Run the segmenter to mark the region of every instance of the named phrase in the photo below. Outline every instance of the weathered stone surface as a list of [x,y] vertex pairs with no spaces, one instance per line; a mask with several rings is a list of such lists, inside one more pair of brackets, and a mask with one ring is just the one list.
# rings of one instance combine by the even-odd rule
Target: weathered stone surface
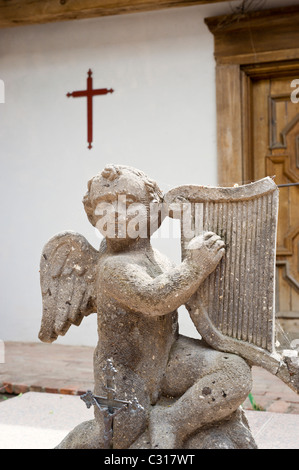
[[[204,231],[190,240],[184,248],[184,259],[179,266],[174,266],[151,246],[150,237],[164,218],[158,211],[151,212],[151,206],[162,204],[163,198],[158,186],[139,171],[128,167],[109,165],[89,182],[84,204],[90,222],[98,228],[105,237],[98,252],[81,235],[71,232],[56,235],[45,246],[41,261],[41,281],[43,297],[43,316],[39,338],[44,341],[54,341],[59,334],[65,334],[71,324],[79,325],[83,318],[93,312],[98,314],[98,343],[94,355],[95,400],[102,403],[108,392],[116,399],[138,403],[137,409],[128,407],[119,412],[110,404],[110,417],[114,422],[109,431],[104,414],[95,403],[95,419],[81,424],[64,439],[58,448],[103,448],[108,444],[114,448],[144,447],[173,449],[194,446],[235,448],[254,447],[247,424],[242,428],[239,407],[251,390],[251,367],[239,356],[215,350],[202,341],[185,338],[178,334],[177,308],[186,303],[218,265],[225,252],[224,243],[220,236],[210,231]],[[105,367],[108,359],[113,363],[115,374],[107,378]],[[124,216],[123,208],[124,195],[126,212]],[[117,231],[108,231],[112,224]],[[153,212],[155,224],[150,223]],[[136,232],[136,236],[132,236],[132,226]],[[165,398],[170,401],[165,407]]]
[[204,428],[188,440],[183,448],[190,449],[256,449],[257,447],[256,443],[251,434],[248,421],[242,408],[240,407],[231,415],[226,419],[205,428]]
[[[248,421],[242,408],[241,406],[227,418],[204,427],[193,435],[185,440],[182,446],[183,449],[256,449],[257,447],[256,443],[251,433]],[[151,440],[149,431],[147,430],[132,444],[131,449],[151,449]],[[168,400],[167,406],[171,406],[173,400]],[[161,437],[163,441],[163,434]]]
[[97,449],[103,446],[103,432],[98,422],[94,419],[92,420],[83,422],[74,428],[62,441],[55,449]]

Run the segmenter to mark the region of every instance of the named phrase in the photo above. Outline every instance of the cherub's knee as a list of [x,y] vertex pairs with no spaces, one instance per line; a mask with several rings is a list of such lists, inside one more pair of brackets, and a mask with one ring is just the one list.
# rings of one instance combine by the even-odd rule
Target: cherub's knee
[[252,387],[252,379],[251,368],[244,359],[239,356],[233,354],[229,354],[223,353],[220,359],[223,365],[222,371],[227,377],[227,381],[231,384],[231,388],[235,390],[239,395],[245,399],[251,391]]

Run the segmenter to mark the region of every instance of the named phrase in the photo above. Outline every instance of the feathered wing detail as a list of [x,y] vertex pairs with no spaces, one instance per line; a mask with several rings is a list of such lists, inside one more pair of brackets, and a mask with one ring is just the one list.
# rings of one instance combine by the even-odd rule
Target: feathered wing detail
[[91,246],[87,240],[81,235],[77,233],[68,231],[60,233],[56,235],[48,241],[43,250],[40,265],[40,276],[43,306],[43,310],[41,326],[39,334],[39,340],[46,342],[52,342],[56,340],[59,335],[65,335],[72,323],[78,327],[84,317],[92,313],[96,312],[96,294],[95,289],[96,273],[96,269],[99,258],[99,252]]

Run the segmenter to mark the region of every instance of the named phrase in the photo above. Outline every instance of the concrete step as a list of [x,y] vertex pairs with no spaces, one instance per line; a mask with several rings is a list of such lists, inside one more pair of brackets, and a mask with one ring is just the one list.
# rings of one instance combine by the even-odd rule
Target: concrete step
[[[78,396],[40,392],[29,392],[0,403],[0,449],[52,449],[77,425],[84,421],[93,419],[93,409],[88,409]],[[258,445],[259,449],[299,449],[299,415],[269,412],[245,410],[253,434]]]

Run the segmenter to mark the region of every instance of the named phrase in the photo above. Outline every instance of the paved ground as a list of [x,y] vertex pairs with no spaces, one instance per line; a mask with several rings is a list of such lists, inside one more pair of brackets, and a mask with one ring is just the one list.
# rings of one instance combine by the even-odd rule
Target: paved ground
[[[18,394],[30,391],[52,393],[64,395],[80,395],[88,389],[93,390],[93,348],[82,346],[69,346],[56,344],[9,342],[5,342],[5,363],[0,364],[0,392]],[[252,395],[256,404],[269,412],[299,415],[299,396],[276,377],[260,368],[253,367],[253,384]],[[252,406],[248,398],[243,405],[245,409],[252,410]]]
[[[0,403],[0,449],[52,449],[59,444],[64,437],[77,425],[84,421],[93,419],[93,410],[86,407],[77,396],[40,392],[29,392]],[[299,415],[245,410],[251,430],[259,449],[299,449]],[[100,460],[103,454],[99,454]]]
[[75,395],[80,394],[88,389],[93,389],[93,348],[82,346],[68,346],[56,344],[12,342],[5,342],[5,363],[0,365],[0,389],[2,386],[2,392],[18,394],[30,391],[67,394],[71,394]]
[[0,402],[0,449],[51,449],[58,445],[68,432],[81,422],[92,419],[93,415],[92,410],[88,410],[82,401],[78,396],[63,395],[50,393],[28,392],[21,396],[17,396],[11,399]]

